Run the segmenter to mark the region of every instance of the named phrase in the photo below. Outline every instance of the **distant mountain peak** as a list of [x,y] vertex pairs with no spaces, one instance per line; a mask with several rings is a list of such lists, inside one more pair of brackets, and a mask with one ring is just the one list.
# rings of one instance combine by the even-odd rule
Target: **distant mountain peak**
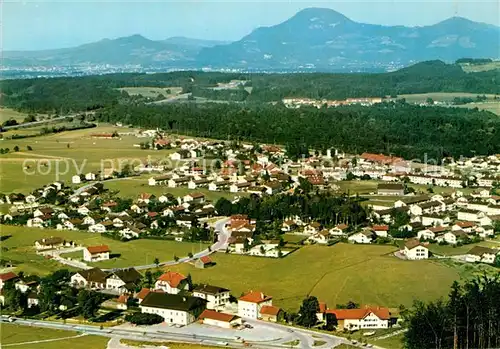
[[306,23],[315,24],[332,25],[337,24],[340,22],[352,22],[349,18],[342,14],[332,9],[324,8],[313,8],[304,9],[298,12],[293,16],[285,22],[294,23]]

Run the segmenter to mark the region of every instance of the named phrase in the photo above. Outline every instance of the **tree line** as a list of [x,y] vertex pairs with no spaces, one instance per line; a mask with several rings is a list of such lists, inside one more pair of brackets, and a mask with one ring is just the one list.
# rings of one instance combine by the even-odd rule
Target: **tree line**
[[184,103],[159,106],[139,105],[135,106],[119,105],[96,112],[96,117],[103,122],[120,122],[146,128],[162,128],[168,131],[207,138],[241,140],[289,145],[303,149],[311,148],[318,149],[336,148],[353,153],[372,152],[398,155],[408,159],[428,157],[438,160],[447,156],[458,156],[488,155],[500,152],[500,119],[489,112],[472,109],[421,106],[408,104],[402,101],[377,104],[371,107],[354,106],[346,106],[334,108],[322,108],[304,107],[297,109],[290,109],[281,105],[259,104],[228,104],[212,103],[194,104]]
[[[19,80],[5,80],[1,82],[2,98],[1,105],[28,112],[48,113],[92,110],[137,99],[119,91],[120,87],[182,87],[184,92],[192,92],[196,95],[218,100],[260,102],[275,102],[287,97],[305,97],[319,99],[345,99],[351,97],[379,97],[403,94],[437,92],[462,92],[499,94],[498,70],[473,73],[465,73],[458,64],[446,64],[440,61],[427,61],[394,72],[371,74],[292,73],[288,74],[253,74],[188,71],[155,74],[135,73],[126,73],[79,77],[43,78]],[[244,89],[214,90],[210,88],[232,80],[240,80],[245,82],[245,86],[252,86],[252,93],[247,93]]]

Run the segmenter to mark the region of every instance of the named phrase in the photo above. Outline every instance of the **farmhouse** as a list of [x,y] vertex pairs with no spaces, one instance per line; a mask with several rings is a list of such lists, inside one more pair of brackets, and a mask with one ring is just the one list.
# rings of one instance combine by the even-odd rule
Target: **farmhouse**
[[400,252],[406,256],[408,260],[416,260],[427,259],[429,256],[429,252],[427,248],[420,243],[418,239],[412,239],[405,242],[404,247]]
[[389,309],[380,307],[374,308],[367,307],[359,309],[329,309],[325,312],[328,314],[334,314],[338,322],[337,329],[339,331],[347,330],[374,329],[384,329],[389,327],[390,315]]
[[500,250],[493,249],[480,246],[476,246],[469,250],[466,255],[464,259],[468,262],[479,262],[491,264],[495,263],[496,257],[500,252]]
[[206,301],[202,299],[195,297],[164,293],[150,292],[147,295],[139,305],[142,313],[156,314],[162,316],[167,324],[187,325],[195,321],[198,314],[199,314],[205,309]]
[[110,250],[108,246],[106,245],[99,245],[97,246],[90,246],[84,249],[83,253],[83,257],[84,261],[90,262],[94,262],[104,260],[108,260],[109,258],[109,254]]
[[263,306],[272,306],[272,297],[260,292],[251,291],[238,299],[238,315],[242,317],[257,319],[261,317],[260,312]]
[[70,282],[73,287],[79,288],[100,289],[104,289],[106,284],[106,278],[109,275],[98,268],[91,268],[93,269],[82,270],[78,272],[71,276]]
[[386,237],[388,236],[389,226],[387,225],[375,225],[371,227],[372,231],[378,236],[381,237]]
[[199,317],[203,324],[210,325],[223,328],[232,328],[237,327],[242,325],[242,320],[239,316],[228,314],[223,313],[212,310],[206,309],[202,313]]
[[209,256],[203,256],[195,261],[195,267],[201,269],[203,269],[209,266],[213,265],[213,262]]
[[193,296],[201,298],[207,300],[207,309],[219,310],[224,309],[225,306],[229,304],[230,292],[229,290],[221,287],[203,284],[196,287],[193,291]]
[[203,193],[199,193],[197,192],[195,193],[191,193],[184,196],[183,200],[184,202],[199,203],[203,203],[205,200],[205,196]]
[[377,187],[377,191],[378,195],[386,195],[399,196],[403,196],[404,194],[404,185],[401,183],[379,183]]
[[176,272],[168,271],[161,275],[158,279],[155,284],[155,289],[163,291],[170,294],[178,294],[181,290],[185,290],[189,291],[189,285],[185,276]]

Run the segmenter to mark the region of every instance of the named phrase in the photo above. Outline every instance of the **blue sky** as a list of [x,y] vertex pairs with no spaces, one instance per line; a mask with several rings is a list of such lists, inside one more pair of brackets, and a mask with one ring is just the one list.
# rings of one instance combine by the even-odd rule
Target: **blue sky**
[[106,0],[100,1],[78,0],[33,0],[29,1],[3,0],[0,11],[2,19],[1,44],[4,50],[29,50],[68,47],[99,40],[103,38],[114,38],[138,33],[148,38],[158,40],[173,36],[185,36],[204,39],[237,40],[259,26],[270,26],[283,21],[302,9],[309,7],[325,7],[334,9],[356,21],[375,24],[420,26],[433,24],[457,14],[472,20],[493,24],[500,25],[500,9],[497,1],[423,0],[417,2],[404,0],[380,1],[369,0],[359,1],[322,1],[249,1],[231,0],[221,1],[174,1],[164,0],[148,1]]

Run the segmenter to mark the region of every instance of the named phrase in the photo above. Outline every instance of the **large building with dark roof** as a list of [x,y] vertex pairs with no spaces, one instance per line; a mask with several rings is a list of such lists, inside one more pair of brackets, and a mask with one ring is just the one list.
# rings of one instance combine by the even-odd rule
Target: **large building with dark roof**
[[223,310],[230,302],[230,290],[221,287],[203,284],[196,287],[193,291],[193,296],[201,298],[207,300],[207,309],[218,310]]
[[151,292],[150,291],[140,304],[141,312],[143,313],[156,314],[162,316],[167,324],[187,325],[195,321],[196,319],[206,307],[206,301],[200,298],[196,297],[174,294]]

